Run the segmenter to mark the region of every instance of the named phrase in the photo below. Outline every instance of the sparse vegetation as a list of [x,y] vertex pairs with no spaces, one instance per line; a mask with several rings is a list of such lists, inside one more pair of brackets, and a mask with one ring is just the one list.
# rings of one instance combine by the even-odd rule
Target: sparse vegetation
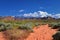
[[34,26],[37,26],[41,24],[38,22],[34,24],[36,25]]
[[18,39],[23,40],[29,35],[29,32],[25,30],[24,30],[12,29],[13,30],[8,30],[4,32],[4,35],[6,35],[6,39],[9,40],[20,40]]
[[32,28],[33,30],[33,24],[31,23],[27,23],[26,24],[22,24],[18,27],[20,28],[18,29],[29,30],[33,32]]
[[49,26],[53,29],[59,29],[60,27],[60,23],[50,23]]
[[58,32],[52,36],[53,38],[53,40],[60,40],[60,31]]
[[12,29],[12,28],[11,24],[1,23],[0,24],[0,31],[5,31],[11,29]]
[[[9,20],[0,20],[0,31],[4,31],[4,34],[7,35],[7,37],[9,37],[10,40],[16,40],[19,39],[19,37],[24,37],[25,36],[26,38],[27,34],[29,34],[30,32],[33,32],[33,29],[34,27],[38,27],[39,25],[45,25],[45,24],[49,24],[50,27],[51,27],[52,29],[59,29],[58,31],[60,31],[60,20],[54,20],[55,19],[51,20],[51,19],[46,19],[46,20],[45,19],[42,19],[42,20],[40,19],[37,20],[37,19],[32,19],[30,20],[30,19],[19,20],[18,22],[17,20],[10,20],[10,21]],[[23,32],[21,30],[23,30]],[[28,31],[28,33],[27,32]],[[21,32],[22,32],[22,33]],[[21,33],[21,34],[20,34]]]

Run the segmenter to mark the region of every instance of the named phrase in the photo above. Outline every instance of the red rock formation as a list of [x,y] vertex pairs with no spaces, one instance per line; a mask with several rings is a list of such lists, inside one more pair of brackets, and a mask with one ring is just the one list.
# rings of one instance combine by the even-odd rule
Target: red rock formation
[[8,16],[3,19],[6,20],[10,21],[14,20],[14,17],[10,16]]

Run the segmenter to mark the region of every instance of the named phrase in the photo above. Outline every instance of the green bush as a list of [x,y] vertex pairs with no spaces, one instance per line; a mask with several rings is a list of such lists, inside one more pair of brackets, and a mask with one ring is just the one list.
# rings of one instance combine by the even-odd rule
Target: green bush
[[12,29],[12,25],[10,23],[6,25],[6,30]]
[[50,23],[49,26],[53,29],[55,29],[60,28],[60,23]]
[[52,36],[53,38],[53,40],[60,40],[60,31],[58,32]]
[[7,30],[5,28],[5,24],[4,23],[0,23],[0,31],[2,31]]
[[19,29],[21,29],[33,31],[32,29],[33,27],[32,23],[27,23],[25,24],[21,24],[19,27]]
[[36,26],[40,25],[40,23],[38,22],[36,22],[35,25]]
[[11,24],[1,23],[0,24],[0,31],[5,31],[11,29],[12,29],[12,25]]

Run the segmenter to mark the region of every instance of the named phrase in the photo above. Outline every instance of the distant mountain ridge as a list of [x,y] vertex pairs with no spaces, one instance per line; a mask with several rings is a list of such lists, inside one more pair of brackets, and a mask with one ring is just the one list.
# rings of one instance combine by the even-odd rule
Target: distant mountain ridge
[[[23,17],[17,16],[12,17],[14,16],[3,16],[5,17],[1,16],[0,17],[0,21],[1,19],[6,20],[17,20],[28,19],[57,19],[49,16],[47,17],[25,17],[21,16]],[[60,19],[59,17],[58,19]]]

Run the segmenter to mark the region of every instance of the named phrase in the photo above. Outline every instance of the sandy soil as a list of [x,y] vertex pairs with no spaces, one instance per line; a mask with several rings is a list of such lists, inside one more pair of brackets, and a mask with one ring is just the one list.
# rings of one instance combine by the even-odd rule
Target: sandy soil
[[6,40],[5,36],[4,36],[3,32],[0,32],[0,40]]
[[48,28],[48,23],[47,25],[37,26],[40,28],[36,28],[32,29],[35,31],[33,33],[29,33],[31,34],[25,39],[28,40],[52,40],[52,38],[53,40],[52,35],[56,33],[56,30],[54,30],[49,27]]

